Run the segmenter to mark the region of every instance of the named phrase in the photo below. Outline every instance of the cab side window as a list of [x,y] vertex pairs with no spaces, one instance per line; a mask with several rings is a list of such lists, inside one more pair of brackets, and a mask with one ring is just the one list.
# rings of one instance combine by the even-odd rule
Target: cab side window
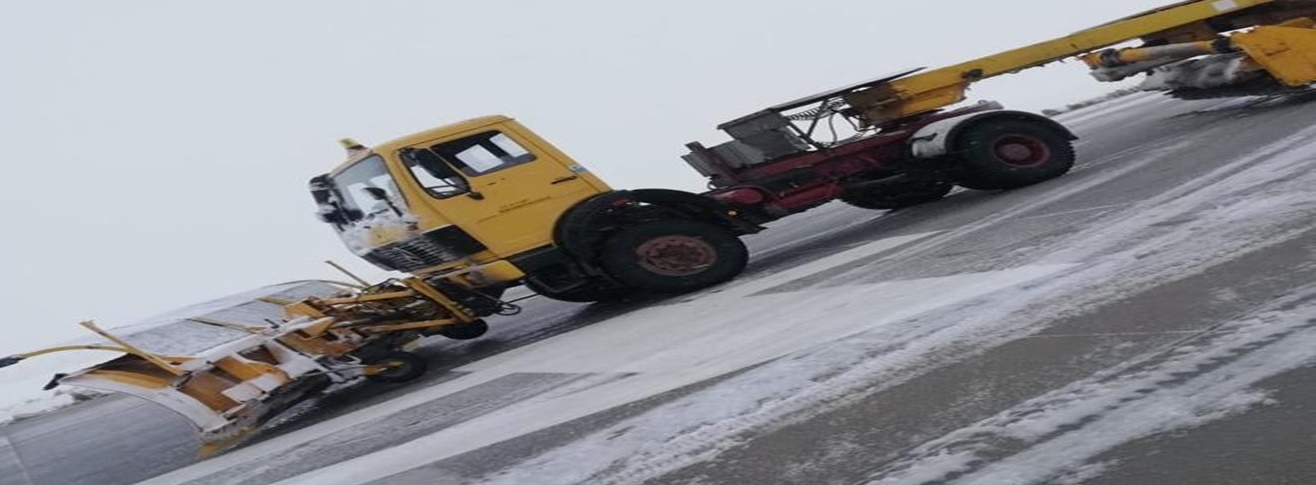
[[479,176],[535,160],[535,155],[503,133],[496,131],[487,131],[479,134],[433,146],[432,150],[467,176]]

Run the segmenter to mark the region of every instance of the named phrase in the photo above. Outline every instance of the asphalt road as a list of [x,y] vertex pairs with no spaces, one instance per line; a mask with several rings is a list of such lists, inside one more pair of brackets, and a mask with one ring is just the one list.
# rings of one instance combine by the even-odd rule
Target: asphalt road
[[[1285,334],[1230,345],[1230,325],[1316,305],[1293,290],[1316,284],[1316,208],[1300,207],[1258,230],[1262,241],[1216,255],[1205,245],[1197,268],[1191,258],[1160,268],[1154,244],[1164,237],[1188,246],[1229,232],[1203,223],[1221,215],[1210,203],[1145,225],[1127,223],[1174,204],[1177,189],[1185,200],[1228,183],[1267,147],[1293,141],[1316,122],[1311,97],[1276,100],[1164,101],[1154,98],[1072,113],[1065,121],[1080,133],[1080,164],[1069,177],[1007,193],[961,192],[937,203],[885,215],[834,205],[785,221],[750,241],[754,256],[746,278],[767,278],[875,241],[912,237],[915,243],[876,249],[842,268],[822,268],[763,291],[777,294],[830,285],[925,280],[1046,263],[1078,264],[1072,271],[1088,271],[1146,241],[1146,275],[1125,271],[1119,281],[1085,281],[1087,292],[1017,312],[1028,328],[1001,335],[984,331],[975,345],[936,349],[953,357],[924,361],[904,374],[867,376],[873,383],[829,388],[847,390],[767,424],[741,427],[697,442],[691,453],[640,451],[664,458],[631,467],[622,462],[582,483],[893,483],[1300,484],[1316,482],[1316,389],[1308,363],[1248,384],[1252,405],[1200,411],[1202,405],[1240,399],[1240,394],[1211,394],[1230,381],[1212,371],[1245,367],[1263,356],[1285,356]],[[373,385],[303,407],[227,459],[224,468],[165,476],[160,483],[273,483],[411,442],[454,425],[582,384],[585,374],[560,365],[541,372],[516,372],[433,399],[416,396],[474,375],[490,357],[636,313],[681,304],[668,301],[586,306],[532,299],[521,316],[492,322],[494,330],[479,342],[438,342],[422,349],[441,370],[407,386]],[[89,403],[0,428],[0,485],[133,483],[193,464],[199,443],[182,419],[127,397]],[[405,471],[376,477],[381,484],[466,483],[494,476],[589,436],[777,364],[771,359],[522,433],[512,438],[448,454]],[[371,422],[344,423],[332,434],[314,435],[315,430],[373,405],[409,403]],[[1070,420],[1030,433],[1018,431],[1028,416],[1062,416]],[[1074,234],[1088,234],[1107,245],[1094,249],[1065,246]],[[1172,415],[1159,421],[1189,424],[1138,432],[1158,412]],[[267,460],[242,460],[242,451],[276,450]],[[1081,407],[1103,395],[1117,398],[1091,412]],[[1055,471],[1045,465],[1063,459],[1084,464]],[[529,483],[514,473],[500,478],[509,483]],[[1258,183],[1256,191],[1295,189]],[[1221,350],[1205,362],[1192,358]],[[551,462],[530,471],[554,470]]]

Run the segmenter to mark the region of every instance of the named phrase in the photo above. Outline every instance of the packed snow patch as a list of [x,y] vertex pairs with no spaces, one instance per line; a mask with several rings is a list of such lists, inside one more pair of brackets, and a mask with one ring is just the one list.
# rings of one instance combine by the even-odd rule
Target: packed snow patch
[[[1269,393],[1253,388],[1258,382],[1274,375],[1316,363],[1316,285],[1296,291],[1267,310],[1201,334],[1024,403],[984,421],[930,441],[875,474],[873,485],[924,483],[951,483],[971,485],[1049,483],[1066,474],[1079,472],[1090,459],[1121,444],[1165,432],[1204,424],[1269,402]],[[1002,459],[992,456],[1004,441],[1020,451]]]

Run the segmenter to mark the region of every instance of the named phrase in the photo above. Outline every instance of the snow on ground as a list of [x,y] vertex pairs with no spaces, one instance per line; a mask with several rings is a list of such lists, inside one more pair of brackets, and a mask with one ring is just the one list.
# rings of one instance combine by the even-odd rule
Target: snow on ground
[[1075,125],[1109,117],[1135,105],[1141,108],[1166,103],[1170,104],[1183,102],[1157,92],[1145,92],[1130,95],[1063,113],[1055,116],[1056,120],[1068,125]]
[[[1316,286],[1308,286],[1277,300],[1273,307],[1205,333],[1193,335],[1168,350],[1146,355],[1026,402],[983,421],[928,442],[878,472],[873,485],[938,482],[954,476],[953,483],[989,485],[1004,483],[1037,483],[1056,479],[1068,471],[1082,472],[1083,464],[1101,453],[1132,440],[1208,422],[1269,402],[1268,394],[1253,390],[1253,386],[1266,378],[1313,363],[1316,354]],[[1004,441],[1027,447],[1025,451],[987,465],[986,453]]]
[[[1175,163],[1172,147],[1054,188],[1031,203],[943,233],[921,234],[870,243],[781,273],[745,280],[669,305],[644,309],[457,369],[471,374],[358,412],[252,446],[151,482],[165,484],[218,473],[235,464],[257,460],[272,466],[294,459],[318,438],[516,372],[567,372],[587,376],[562,388],[386,450],[351,459],[290,480],[286,483],[361,483],[733,371],[745,370],[707,389],[671,401],[532,458],[485,480],[489,484],[638,483],[717,456],[744,441],[746,435],[796,422],[1011,341],[1029,337],[1059,317],[1081,314],[1097,306],[1176,279],[1185,278],[1240,255],[1289,240],[1310,227],[1316,205],[1315,128],[1310,128],[1154,197],[1114,208],[1088,228],[1017,250],[1045,256],[1038,265],[920,280],[864,282],[861,260],[909,258],[982,228],[1019,219],[1022,213],[1156,163]],[[1316,360],[1316,333],[1304,324],[1310,314],[1272,309],[1219,328],[1168,353],[1146,356],[1147,367],[1121,375],[1118,368],[1022,404],[974,428],[1037,444],[1032,449],[991,466],[970,469],[965,483],[997,483],[1010,477],[1032,482],[1071,471],[1070,478],[1098,472],[1100,467],[1072,468],[1109,447],[1156,432],[1196,425],[1266,402],[1249,387],[1258,380]],[[939,476],[974,463],[973,430],[937,439],[897,464],[892,476]],[[1054,432],[1091,419],[1110,424],[1053,439]],[[784,288],[787,282],[828,274],[807,288]],[[1265,346],[1268,359],[1254,358],[1247,350]],[[1290,299],[1306,298],[1312,287],[1289,294]],[[1187,397],[1208,394],[1214,397],[1199,404]],[[1142,392],[1151,385],[1165,385],[1159,393]],[[220,475],[236,484],[248,477]],[[1187,372],[1192,376],[1180,383],[1172,378]],[[1010,298],[992,297],[1007,290]]]
[[[1298,231],[1286,232],[1285,226],[1310,220],[1316,208],[1316,168],[1309,162],[1316,158],[1316,127],[1267,147],[1199,179],[1128,208],[1107,222],[1055,243],[1052,263],[1077,263],[1083,266],[1012,291],[1011,300],[982,300],[959,309],[887,326],[756,368],[707,391],[677,401],[578,440],[489,479],[487,483],[638,483],[715,456],[740,442],[738,436],[757,427],[771,427],[819,413],[848,396],[875,392],[906,382],[909,378],[1004,342],[1022,337],[1065,313],[1080,314],[1090,307],[1172,279],[1181,279],[1242,253],[1290,239]],[[1191,425],[1259,400],[1241,390],[1249,383],[1316,359],[1316,335],[1309,332],[1285,336],[1299,340],[1285,346],[1296,350],[1292,358],[1254,371],[1224,390],[1230,407],[1198,410],[1197,419],[1166,420],[1160,428]],[[1141,437],[1145,427],[1120,427],[1103,437],[1107,445]],[[823,311],[812,320],[827,320],[865,309],[851,305],[834,312]],[[1301,315],[1283,321],[1302,322]],[[1058,309],[1054,302],[1070,302]]]
[[26,362],[0,370],[0,406],[0,427],[16,419],[47,412],[73,404],[75,400],[73,396],[67,392],[47,391],[42,389],[56,373],[67,372],[95,364],[115,355],[104,352],[74,352],[37,357],[30,362]]
[[[1017,248],[1018,260],[1034,264],[940,277],[893,281],[867,280],[869,266],[928,254],[944,243],[971,237],[981,229],[1039,217],[1030,211],[1158,164],[1191,163],[1174,157],[1180,145],[1206,142],[1182,138],[1131,157],[1111,153],[1080,168],[1076,177],[1038,192],[1030,202],[942,232],[915,234],[868,243],[773,274],[760,275],[664,305],[643,309],[456,369],[467,374],[366,409],[273,438],[148,482],[175,483],[198,477],[241,484],[272,468],[313,458],[316,440],[367,426],[373,420],[517,373],[562,373],[582,376],[553,390],[397,446],[325,467],[285,483],[362,483],[716,377],[722,381],[536,455],[482,481],[487,484],[639,483],[720,455],[755,434],[803,420],[1018,339],[1033,338],[1051,322],[1201,271],[1246,253],[1282,243],[1310,229],[1316,209],[1316,127],[1255,150],[1217,169],[1144,200],[1099,208],[1099,221]],[[1293,290],[1269,307],[1025,402],[974,425],[928,441],[870,477],[875,484],[953,479],[955,483],[1065,483],[1100,474],[1103,464],[1084,464],[1115,446],[1153,434],[1199,425],[1269,402],[1254,386],[1260,380],[1316,361],[1316,329],[1311,325],[1316,286]],[[1068,125],[1098,118],[1134,103],[1156,107],[1162,101],[1133,96],[1063,116]],[[1005,440],[1021,444],[1018,454],[985,458],[991,443]],[[815,217],[835,217],[838,228],[872,220],[822,211]],[[136,326],[144,336],[180,314]],[[153,348],[196,340],[151,338]],[[798,230],[800,240],[821,236],[789,225],[775,230]],[[242,309],[228,319],[260,322]],[[223,336],[208,326],[194,338]],[[229,466],[260,463],[244,471],[226,472]],[[201,305],[206,313],[229,307]]]

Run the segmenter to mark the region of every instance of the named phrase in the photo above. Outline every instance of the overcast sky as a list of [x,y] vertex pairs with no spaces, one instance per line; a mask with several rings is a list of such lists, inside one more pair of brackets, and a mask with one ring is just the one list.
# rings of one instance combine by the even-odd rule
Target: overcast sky
[[[63,0],[11,2],[0,38],[4,75],[0,77],[0,139],[6,153],[0,197],[8,223],[0,245],[3,303],[0,307],[0,355],[82,335],[75,322],[93,318],[108,326],[123,325],[166,310],[284,280],[336,277],[321,261],[332,258],[366,274],[379,275],[342,248],[330,229],[314,220],[305,181],[343,159],[335,140],[349,135],[369,144],[446,123],[497,112],[519,118],[619,188],[653,186],[699,190],[703,181],[679,159],[688,141],[720,142],[714,126],[765,106],[908,67],[939,66],[1046,39],[1169,2],[1154,0],[1063,1],[1043,0],[863,2],[854,0],[620,1],[230,1],[224,2]],[[1015,109],[1040,110],[1099,95],[1115,88],[1089,80],[1076,62],[982,83],[972,99],[996,99]]]

